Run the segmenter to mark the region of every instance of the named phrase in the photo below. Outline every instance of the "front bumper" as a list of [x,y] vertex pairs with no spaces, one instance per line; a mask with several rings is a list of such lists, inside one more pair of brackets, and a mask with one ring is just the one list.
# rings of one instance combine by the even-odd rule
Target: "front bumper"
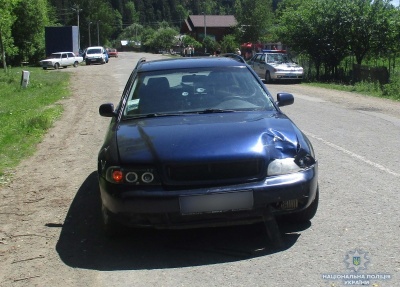
[[303,78],[303,73],[301,72],[296,72],[286,71],[288,72],[283,71],[281,72],[279,72],[271,73],[271,78],[274,80],[302,80]]
[[85,60],[86,62],[93,63],[103,63],[105,60],[101,57],[91,58],[93,57],[86,57]]
[[[138,188],[112,184],[100,176],[99,180],[102,203],[106,209],[113,214],[116,220],[123,224],[138,227],[179,228],[232,225],[252,223],[262,221],[262,217],[267,207],[271,206],[274,214],[282,214],[300,211],[308,207],[315,198],[318,182],[318,168],[316,163],[312,168],[296,173],[271,177],[262,181],[235,185],[194,189],[177,190],[173,191],[163,190],[160,186],[151,192]],[[298,205],[294,208],[288,209],[282,208],[283,203],[297,201]],[[193,203],[200,199],[199,204],[193,207]],[[186,199],[190,199],[188,208]],[[244,202],[237,205],[237,201]],[[210,209],[209,204],[214,205]]]
[[44,68],[53,68],[55,63],[54,63],[50,61],[43,61],[45,62],[41,62],[41,66]]

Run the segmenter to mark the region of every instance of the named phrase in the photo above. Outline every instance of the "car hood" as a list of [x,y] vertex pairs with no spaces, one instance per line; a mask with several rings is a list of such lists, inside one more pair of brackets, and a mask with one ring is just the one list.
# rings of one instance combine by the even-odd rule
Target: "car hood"
[[232,113],[163,117],[122,121],[116,131],[115,142],[118,146],[120,162],[127,164],[133,162],[137,163],[164,162],[192,162],[241,159],[248,158],[266,158],[264,159],[294,157],[298,150],[299,140],[302,136],[298,128],[285,115],[278,113],[250,113],[237,112]]
[[59,58],[49,58],[47,59],[42,60],[39,62],[52,61],[56,61],[61,59]]
[[287,62],[289,63],[271,63],[270,65],[277,69],[301,69],[302,67],[295,63]]

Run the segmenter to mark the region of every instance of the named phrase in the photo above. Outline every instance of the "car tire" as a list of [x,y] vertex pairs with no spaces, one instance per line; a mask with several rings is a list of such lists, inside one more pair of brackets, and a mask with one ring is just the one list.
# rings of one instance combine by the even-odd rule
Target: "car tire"
[[294,223],[302,223],[309,222],[315,215],[317,211],[319,202],[319,189],[317,186],[317,189],[315,197],[312,203],[305,209],[299,212],[293,213],[286,215],[283,216],[283,220],[287,222]]
[[102,216],[102,221],[104,234],[108,237],[115,237],[121,234],[122,232],[122,227],[120,223],[116,221],[114,217],[115,215],[111,212],[102,204],[102,210],[101,208]]
[[59,69],[60,67],[59,63],[55,63],[54,65],[54,69]]
[[74,68],[78,67],[79,64],[78,61],[75,61],[73,65],[73,67],[76,67]]
[[268,71],[266,71],[265,76],[265,82],[267,83],[271,83],[272,81],[270,74],[270,72]]
[[85,65],[90,65],[90,62],[88,61],[84,62],[87,64]]
[[43,67],[43,70],[47,70],[47,67]]

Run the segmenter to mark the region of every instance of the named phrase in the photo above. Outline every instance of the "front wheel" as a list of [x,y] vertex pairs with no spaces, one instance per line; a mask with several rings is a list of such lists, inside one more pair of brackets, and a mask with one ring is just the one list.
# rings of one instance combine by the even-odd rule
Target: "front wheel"
[[79,64],[76,60],[73,65],[73,67],[76,67],[74,68],[78,67]]
[[60,64],[59,63],[55,63],[54,68],[55,69],[59,69],[60,68]]

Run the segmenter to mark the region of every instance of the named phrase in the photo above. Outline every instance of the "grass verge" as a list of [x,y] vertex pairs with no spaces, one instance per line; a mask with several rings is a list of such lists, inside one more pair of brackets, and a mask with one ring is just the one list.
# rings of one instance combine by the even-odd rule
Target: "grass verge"
[[378,84],[380,83],[364,82],[357,83],[354,85],[344,85],[333,83],[322,83],[318,82],[308,83],[304,83],[304,84],[317,87],[323,87],[323,88],[339,90],[358,93],[371,96],[391,99],[396,101],[400,101],[400,72],[391,77],[390,83],[383,85]]
[[0,184],[8,182],[12,176],[13,170],[22,160],[33,154],[36,149],[37,144],[40,142],[47,131],[60,116],[63,110],[62,106],[56,103],[61,99],[70,96],[70,92],[68,87],[69,77],[69,73],[64,73],[60,71],[45,71],[40,68],[31,67],[23,69],[30,72],[30,78],[27,88],[21,88],[21,82],[22,68],[10,68],[7,73],[0,71],[0,180]]

